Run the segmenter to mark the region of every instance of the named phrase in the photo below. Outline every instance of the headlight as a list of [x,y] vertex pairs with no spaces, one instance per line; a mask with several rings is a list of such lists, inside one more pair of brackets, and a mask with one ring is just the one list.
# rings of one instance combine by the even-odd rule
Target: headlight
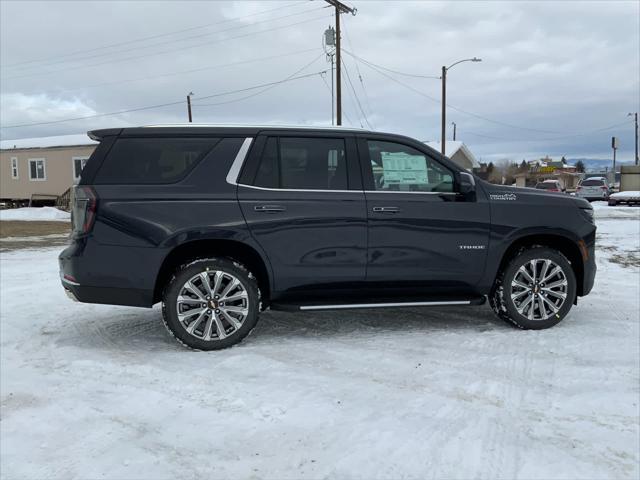
[[584,215],[591,223],[595,224],[594,213],[593,209],[591,208],[581,208],[581,213],[582,211]]

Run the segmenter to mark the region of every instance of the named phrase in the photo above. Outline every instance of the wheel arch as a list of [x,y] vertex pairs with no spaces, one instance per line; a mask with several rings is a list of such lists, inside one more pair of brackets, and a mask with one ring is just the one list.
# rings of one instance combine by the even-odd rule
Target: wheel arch
[[154,304],[162,300],[162,294],[164,287],[178,267],[188,262],[199,258],[218,257],[230,258],[242,264],[256,277],[261,294],[263,304],[267,304],[270,298],[272,281],[267,262],[255,248],[241,241],[225,239],[197,239],[177,245],[165,256],[156,278],[153,297]]
[[561,233],[532,233],[521,236],[511,241],[503,253],[496,274],[498,274],[504,270],[508,264],[518,253],[524,249],[540,246],[551,248],[560,252],[569,260],[577,282],[576,289],[578,296],[582,296],[584,291],[584,257],[586,250],[583,240],[576,240],[569,236]]

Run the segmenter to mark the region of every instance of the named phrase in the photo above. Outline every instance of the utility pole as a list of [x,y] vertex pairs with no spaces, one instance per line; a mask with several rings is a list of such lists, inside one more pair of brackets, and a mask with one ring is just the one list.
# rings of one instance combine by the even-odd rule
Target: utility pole
[[349,7],[338,0],[324,0],[329,4],[335,8],[336,51],[336,125],[342,125],[342,100],[341,77],[341,69],[342,65],[341,58],[341,39],[340,16],[341,13],[350,13],[355,16],[357,9]]
[[616,153],[618,146],[618,141],[617,137],[612,137],[611,142],[611,146],[613,150],[613,160],[612,177],[611,184],[615,184],[616,170]]
[[[335,53],[336,40],[335,31],[333,27],[329,26],[325,31],[324,36],[324,48],[327,59],[331,64],[331,105],[332,125],[335,125],[335,105],[334,82],[334,73]],[[334,49],[328,51],[326,47],[334,47]]]
[[636,112],[634,113],[629,113],[628,116],[634,116],[635,124],[635,166],[639,165],[639,161],[638,142],[638,113]]
[[192,113],[191,100],[191,96],[194,95],[193,92],[191,92],[187,95],[187,99],[188,117],[188,122],[191,123],[192,123]]
[[445,157],[446,147],[445,149],[446,139],[446,81],[447,67],[442,65],[442,72],[441,76],[442,84],[442,91],[441,110],[442,108],[441,117],[441,154]]
[[453,141],[456,141],[456,128],[457,126],[455,122],[452,122],[453,128]]

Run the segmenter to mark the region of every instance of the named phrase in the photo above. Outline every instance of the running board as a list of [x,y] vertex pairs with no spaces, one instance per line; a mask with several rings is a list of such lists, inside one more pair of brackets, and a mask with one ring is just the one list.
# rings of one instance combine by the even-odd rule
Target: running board
[[438,301],[421,301],[399,302],[373,303],[334,304],[322,304],[316,305],[306,304],[302,305],[290,304],[283,304],[275,303],[271,305],[271,310],[306,311],[340,310],[355,309],[363,309],[390,308],[394,307],[398,308],[415,307],[446,306],[457,306],[480,305],[485,303],[485,296],[466,300]]

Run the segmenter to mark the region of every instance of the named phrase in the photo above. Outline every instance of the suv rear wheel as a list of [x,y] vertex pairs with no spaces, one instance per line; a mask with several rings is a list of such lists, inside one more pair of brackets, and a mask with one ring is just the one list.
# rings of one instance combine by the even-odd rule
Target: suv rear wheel
[[497,315],[523,329],[544,329],[556,325],[567,315],[574,301],[576,293],[576,279],[571,265],[565,256],[556,250],[544,247],[535,247],[522,251],[510,261],[506,268],[498,277],[494,290],[490,296],[490,304]]
[[165,325],[172,335],[185,346],[200,350],[214,350],[229,347],[241,341],[256,326],[259,310],[259,291],[255,277],[242,266],[230,259],[223,258],[198,259],[181,267],[169,282],[163,294],[163,317]]

